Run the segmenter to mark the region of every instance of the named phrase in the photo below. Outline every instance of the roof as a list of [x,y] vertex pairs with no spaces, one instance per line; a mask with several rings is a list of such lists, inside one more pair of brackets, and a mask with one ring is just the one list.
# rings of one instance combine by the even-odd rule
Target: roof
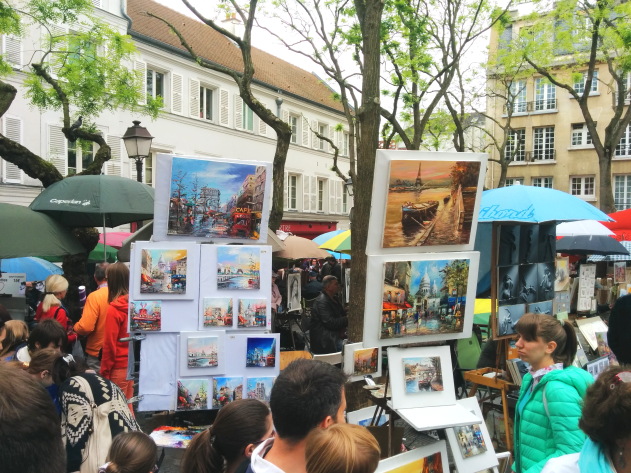
[[[188,55],[186,49],[181,45],[177,37],[169,29],[162,21],[146,16],[145,11],[165,19],[178,28],[197,55],[211,62],[239,71],[244,68],[240,48],[230,40],[203,23],[168,8],[151,0],[129,0],[127,6],[127,14],[133,19],[129,33],[133,36],[137,34],[150,38],[165,46],[177,49]],[[342,103],[333,99],[333,91],[316,75],[252,46],[252,56],[255,69],[254,80],[275,89],[279,89],[283,91],[339,112],[343,112]]]

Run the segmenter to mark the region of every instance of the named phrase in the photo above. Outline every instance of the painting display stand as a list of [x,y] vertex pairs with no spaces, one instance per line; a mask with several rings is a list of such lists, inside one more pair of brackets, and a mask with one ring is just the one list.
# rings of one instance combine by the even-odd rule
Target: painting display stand
[[[468,394],[469,397],[475,396],[479,386],[485,386],[491,389],[495,389],[501,392],[502,405],[504,418],[504,423],[506,438],[506,443],[508,450],[512,450],[512,442],[508,420],[509,418],[507,396],[509,390],[517,388],[515,385],[505,380],[497,378],[502,370],[490,368],[484,368],[468,371],[464,373],[465,380],[470,382],[472,386]],[[494,372],[495,376],[484,376]]]

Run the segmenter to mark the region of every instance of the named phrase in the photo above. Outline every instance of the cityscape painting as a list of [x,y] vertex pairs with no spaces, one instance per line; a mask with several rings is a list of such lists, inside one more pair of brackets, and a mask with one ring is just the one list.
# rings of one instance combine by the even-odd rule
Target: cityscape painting
[[273,377],[256,377],[252,378],[247,378],[246,390],[247,394],[247,398],[253,399],[257,399],[265,403],[269,404],[271,391],[275,378]]
[[195,368],[214,367],[218,366],[218,337],[211,336],[213,337],[191,337],[187,338],[187,364],[188,368]]
[[141,269],[140,294],[186,294],[187,257],[187,249],[141,249]]
[[471,234],[474,209],[478,192],[478,181],[480,177],[481,163],[474,161],[436,160],[400,160],[392,159],[390,163],[382,244],[382,248],[395,248],[446,245],[461,245],[469,243]]
[[243,377],[215,377],[213,380],[213,393],[212,408],[220,408],[235,400],[242,399],[243,395]]
[[225,326],[232,327],[233,321],[233,305],[232,298],[204,298],[203,303],[202,328],[217,326]]
[[184,235],[209,238],[259,239],[263,205],[265,198],[266,167],[242,163],[232,163],[224,161],[183,157],[173,157],[172,163],[167,235]]
[[209,396],[208,398],[210,384],[208,379],[179,379],[177,382],[177,410],[196,410],[209,409]]
[[161,301],[129,301],[130,321],[130,331],[160,331],[161,327]]
[[378,362],[379,348],[375,347],[375,348],[360,349],[353,351],[353,375],[363,375],[376,373],[378,369]]
[[276,366],[276,339],[272,337],[247,337],[246,362],[246,367],[270,367],[272,368]]
[[435,260],[428,259],[415,261],[384,262],[383,282],[382,315],[380,326],[380,339],[404,338],[414,336],[459,333],[463,332],[470,263],[470,259]]
[[414,357],[402,359],[403,364],[405,387],[405,393],[418,393],[444,390],[440,358],[441,357]]
[[260,248],[248,246],[217,246],[217,289],[260,289]]
[[267,323],[267,299],[240,299],[239,302],[238,323],[238,327],[244,328],[251,327],[266,327]]

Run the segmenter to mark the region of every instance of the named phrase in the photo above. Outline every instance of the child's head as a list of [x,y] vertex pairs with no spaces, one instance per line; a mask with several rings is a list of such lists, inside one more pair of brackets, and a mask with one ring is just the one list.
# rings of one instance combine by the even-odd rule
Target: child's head
[[108,453],[107,459],[109,463],[101,471],[104,473],[151,473],[155,468],[157,453],[157,448],[155,443],[152,438],[142,432],[136,431],[132,432],[125,432],[117,435],[113,440]]

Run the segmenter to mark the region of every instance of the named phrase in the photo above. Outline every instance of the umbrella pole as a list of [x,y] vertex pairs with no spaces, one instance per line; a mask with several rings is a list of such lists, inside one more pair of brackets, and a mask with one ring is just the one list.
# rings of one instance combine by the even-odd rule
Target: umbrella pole
[[106,235],[105,218],[105,214],[103,214],[103,233],[104,237],[103,252],[103,257],[104,255],[103,261],[105,262],[107,261],[106,252]]

